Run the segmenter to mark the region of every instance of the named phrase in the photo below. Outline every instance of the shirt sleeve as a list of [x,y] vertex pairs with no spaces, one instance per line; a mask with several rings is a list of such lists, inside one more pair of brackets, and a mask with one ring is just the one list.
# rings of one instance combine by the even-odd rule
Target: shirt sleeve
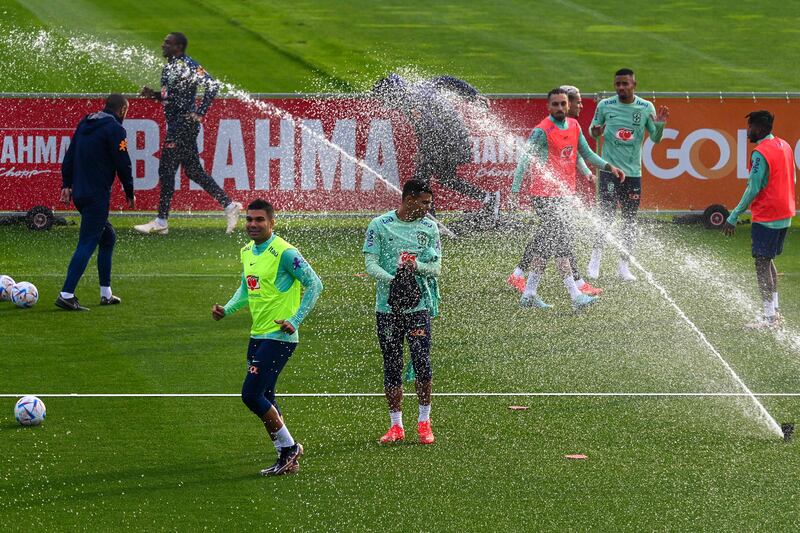
[[114,130],[115,132],[112,139],[113,144],[111,149],[114,154],[116,173],[121,183],[127,199],[131,199],[134,195],[132,171],[132,166],[128,150],[127,149],[126,130],[121,126]]
[[224,306],[225,316],[232,314],[248,304],[248,295],[245,277],[242,273],[240,285],[230,299]]
[[548,150],[547,138],[544,132],[541,128],[535,128],[531,133],[523,151],[519,162],[516,168],[511,189],[512,193],[519,193],[528,167],[532,159],[540,164],[546,161]]
[[[605,119],[604,106],[602,104],[597,106],[594,116],[590,125],[590,133],[592,128],[596,126],[600,126],[605,124]],[[599,137],[594,138],[600,138]]]
[[74,157],[77,134],[77,128],[76,128],[64,157],[61,168],[62,178],[62,188],[71,188],[73,184],[74,174]]
[[577,158],[577,167],[580,175],[586,177],[591,175],[592,171],[588,167],[585,162],[582,156],[579,154]]
[[656,114],[655,106],[651,103],[650,103],[648,115],[646,121],[646,127],[652,142],[657,143],[662,140],[665,122],[659,122],[655,120]]
[[746,188],[739,203],[729,215],[727,222],[732,225],[736,225],[738,218],[750,205],[760,191],[767,186],[769,171],[767,162],[759,152],[754,151],[751,156],[751,168]]
[[605,168],[609,164],[594,152],[589,146],[584,136],[582,130],[579,135],[578,150],[580,156],[588,163],[598,168]]
[[315,306],[323,289],[323,285],[321,280],[314,270],[296,249],[289,249],[282,254],[280,267],[288,274],[300,282],[304,289],[303,294],[298,311],[287,320],[297,329],[308,314]]
[[379,261],[379,255],[372,253],[365,253],[365,265],[367,274],[380,281],[390,281],[394,279],[394,276],[389,273],[380,266]]
[[193,65],[193,74],[199,78],[200,78],[199,83],[204,89],[204,93],[202,101],[197,110],[197,114],[201,115],[205,115],[217,94],[219,89],[219,84],[200,64]]

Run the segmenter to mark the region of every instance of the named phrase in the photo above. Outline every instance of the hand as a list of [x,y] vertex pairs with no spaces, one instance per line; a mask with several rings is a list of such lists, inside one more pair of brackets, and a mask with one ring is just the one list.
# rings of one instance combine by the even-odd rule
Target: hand
[[591,127],[591,135],[594,137],[599,137],[603,135],[606,125],[604,124],[600,125],[596,125]]
[[294,326],[287,320],[274,320],[275,323],[280,325],[280,330],[285,333],[292,334],[296,331]]
[[198,123],[202,123],[204,119],[204,116],[193,112],[194,113],[190,113],[190,118],[191,118]]
[[624,172],[620,169],[614,166],[609,164],[607,169],[606,170],[610,171],[612,174],[620,180],[620,184],[624,182],[626,177],[625,176]]
[[60,198],[59,197],[60,202],[61,202],[65,204],[69,204],[71,199],[71,188],[67,187],[61,189]]
[[669,108],[666,106],[660,106],[657,112],[655,119],[656,122],[666,122],[669,116]]
[[217,304],[214,304],[211,310],[212,314],[212,318],[216,321],[218,321],[225,317],[225,311],[223,307]]
[[735,232],[735,226],[726,221],[723,226],[722,230],[725,236],[731,237],[734,236]]
[[596,177],[594,173],[592,172],[590,172],[584,175],[584,176],[587,180],[588,181],[593,183],[596,182]]
[[133,209],[135,208],[135,195],[131,197],[126,199],[128,208]]
[[156,98],[156,94],[161,94],[146,86],[141,89],[139,94],[144,97],[152,99]]

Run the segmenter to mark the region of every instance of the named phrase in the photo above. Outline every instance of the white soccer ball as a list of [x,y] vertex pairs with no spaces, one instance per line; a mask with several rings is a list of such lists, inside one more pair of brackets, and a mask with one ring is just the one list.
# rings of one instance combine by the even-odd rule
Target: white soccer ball
[[23,426],[38,426],[44,421],[46,414],[46,409],[44,404],[37,396],[27,395],[18,400],[15,406],[14,411],[16,420]]
[[16,282],[9,276],[5,275],[0,275],[0,301],[11,301],[11,289]]
[[34,305],[38,302],[38,290],[32,283],[26,282],[20,282],[13,285],[11,289],[11,299],[14,304],[19,307],[24,308],[32,307]]

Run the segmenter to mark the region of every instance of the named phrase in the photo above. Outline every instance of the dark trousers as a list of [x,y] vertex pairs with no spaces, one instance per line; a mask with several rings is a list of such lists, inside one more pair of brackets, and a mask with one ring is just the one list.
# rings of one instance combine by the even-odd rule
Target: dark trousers
[[377,331],[379,342],[383,357],[384,379],[384,387],[402,387],[403,353],[404,338],[408,341],[410,354],[416,377],[418,382],[426,382],[432,380],[432,373],[430,356],[431,344],[431,325],[430,316],[427,310],[410,313],[376,313],[377,319]]
[[66,279],[61,292],[74,293],[78,283],[82,276],[95,249],[99,247],[97,262],[100,286],[110,287],[111,283],[112,253],[116,242],[116,234],[112,224],[108,221],[109,207],[109,198],[75,198],[74,203],[81,216],[81,220],[78,243],[68,266]]
[[478,187],[458,177],[456,169],[460,163],[456,160],[434,153],[417,153],[416,165],[413,178],[430,184],[431,177],[436,176],[440,184],[464,196],[477,200],[482,200],[486,197],[486,192]]
[[180,165],[189,179],[197,183],[209,194],[224,207],[230,203],[230,198],[211,176],[206,173],[200,163],[197,142],[200,125],[194,120],[187,117],[184,121],[173,127],[173,131],[168,130],[162,149],[159,164],[160,195],[158,217],[166,220],[169,215],[171,201],[174,193],[175,177]]
[[296,348],[297,343],[286,342],[270,339],[255,339],[251,338],[248,346],[247,361],[247,372],[243,383],[241,396],[244,403],[254,414],[260,418],[274,406],[281,413],[275,401],[275,388],[280,373]]
[[[632,251],[635,244],[637,227],[636,218],[640,204],[641,194],[641,177],[626,177],[622,183],[608,171],[599,171],[598,176],[598,197],[601,214],[605,226],[611,226],[617,207],[619,207],[623,224],[622,231],[622,244],[627,251]],[[595,243],[596,248],[601,248],[605,238],[605,231],[599,231]]]

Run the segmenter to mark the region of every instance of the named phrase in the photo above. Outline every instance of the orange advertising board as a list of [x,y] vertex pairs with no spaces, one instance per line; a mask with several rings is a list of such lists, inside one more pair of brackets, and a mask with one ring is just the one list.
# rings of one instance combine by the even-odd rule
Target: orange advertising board
[[661,142],[656,144],[647,139],[643,147],[642,209],[667,210],[702,210],[712,204],[724,204],[729,210],[737,205],[746,186],[748,174],[748,164],[754,145],[747,141],[747,113],[763,109],[775,114],[773,133],[787,141],[794,148],[796,168],[800,159],[800,101],[785,99],[724,98],[661,98],[651,99],[657,108],[663,105],[670,107],[670,115]]

